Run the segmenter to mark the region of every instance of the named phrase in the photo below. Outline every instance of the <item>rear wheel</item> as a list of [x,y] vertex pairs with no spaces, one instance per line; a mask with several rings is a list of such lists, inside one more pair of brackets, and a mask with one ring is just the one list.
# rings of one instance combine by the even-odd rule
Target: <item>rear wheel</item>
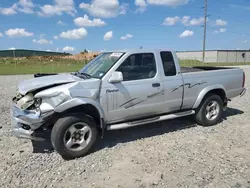
[[197,112],[195,116],[196,122],[201,125],[206,126],[211,126],[217,124],[221,119],[223,106],[223,102],[220,96],[219,96],[215,94],[209,94],[203,101],[199,107],[198,106]]
[[51,141],[54,148],[64,159],[71,159],[85,156],[92,148],[96,141],[98,135],[97,126],[93,118],[87,115],[83,115],[78,114],[80,115],[72,115],[65,117],[62,118],[57,121],[52,130],[51,137]]

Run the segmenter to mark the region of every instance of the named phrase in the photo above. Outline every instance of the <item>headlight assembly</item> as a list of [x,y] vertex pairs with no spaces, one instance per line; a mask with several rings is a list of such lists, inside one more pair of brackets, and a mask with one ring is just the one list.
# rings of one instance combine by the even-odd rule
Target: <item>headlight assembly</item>
[[17,105],[20,109],[25,110],[34,104],[34,97],[32,93],[30,93],[28,94],[23,97],[18,101],[17,100]]
[[34,100],[34,104],[35,108],[39,108],[42,102],[42,99],[41,98],[37,98]]

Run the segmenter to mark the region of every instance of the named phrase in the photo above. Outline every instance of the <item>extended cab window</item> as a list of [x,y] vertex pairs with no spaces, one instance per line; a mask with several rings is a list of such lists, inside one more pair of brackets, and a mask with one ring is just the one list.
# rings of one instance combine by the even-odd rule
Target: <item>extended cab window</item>
[[134,54],[129,56],[120,66],[117,70],[118,71],[122,72],[124,81],[136,80],[152,78],[156,75],[156,64],[155,60],[154,55],[153,53],[141,53],[139,54]]
[[176,75],[176,68],[174,59],[172,53],[170,52],[164,51],[166,52],[160,52],[162,61],[165,74],[165,76],[172,76]]

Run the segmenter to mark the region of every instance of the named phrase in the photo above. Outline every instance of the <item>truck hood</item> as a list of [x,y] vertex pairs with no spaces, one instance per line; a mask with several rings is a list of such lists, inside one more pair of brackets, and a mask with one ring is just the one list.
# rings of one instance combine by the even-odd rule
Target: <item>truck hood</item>
[[20,94],[24,95],[28,93],[28,92],[35,91],[35,90],[51,86],[56,85],[58,85],[70,83],[83,80],[82,79],[82,78],[69,74],[61,74],[57,75],[47,76],[42,77],[34,78],[23,81],[20,83],[18,89]]

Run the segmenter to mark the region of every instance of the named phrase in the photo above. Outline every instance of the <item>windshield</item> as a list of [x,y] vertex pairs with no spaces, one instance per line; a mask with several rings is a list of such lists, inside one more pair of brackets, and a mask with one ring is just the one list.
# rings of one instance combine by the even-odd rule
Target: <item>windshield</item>
[[79,71],[79,73],[86,74],[94,78],[102,78],[109,70],[124,54],[125,53],[118,53],[109,52],[105,53],[102,53],[91,61]]

